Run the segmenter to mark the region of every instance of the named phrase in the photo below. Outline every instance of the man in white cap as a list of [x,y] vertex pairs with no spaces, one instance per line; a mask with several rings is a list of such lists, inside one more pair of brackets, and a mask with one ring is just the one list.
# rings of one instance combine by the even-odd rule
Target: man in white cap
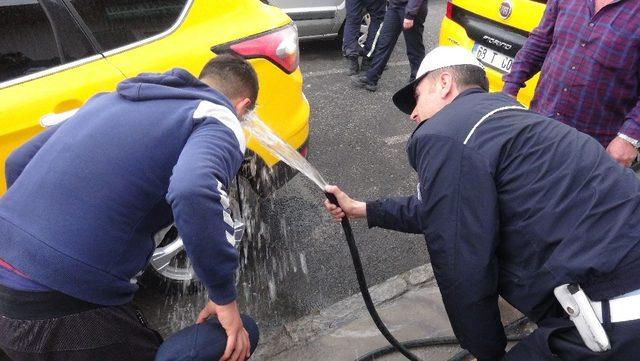
[[[367,218],[368,226],[424,234],[435,274],[452,327],[462,346],[480,360],[637,360],[640,347],[640,185],[632,171],[618,166],[594,139],[570,127],[527,110],[508,95],[487,93],[488,84],[483,67],[470,52],[458,47],[440,47],[427,54],[420,67],[416,81],[394,94],[393,102],[418,125],[407,145],[409,161],[420,177],[416,195],[364,203],[350,198],[336,186],[328,186],[327,191],[336,195],[340,208],[325,202],[327,209],[337,221],[343,217]],[[505,354],[506,340],[498,306],[500,295],[538,325],[538,329]]]

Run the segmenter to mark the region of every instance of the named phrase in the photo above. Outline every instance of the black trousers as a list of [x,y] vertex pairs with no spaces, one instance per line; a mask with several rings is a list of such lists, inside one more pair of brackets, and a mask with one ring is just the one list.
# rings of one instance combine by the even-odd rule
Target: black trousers
[[546,318],[538,323],[538,329],[515,346],[509,351],[503,361],[547,361],[554,360],[577,361],[602,361],[606,360],[617,361],[635,361],[640,360],[640,320],[613,323],[609,322],[609,316],[605,313],[603,326],[610,340],[611,347],[609,351],[601,353],[593,352],[586,347],[573,323],[565,318]]
[[[226,332],[215,318],[201,324],[190,326],[169,337],[164,343],[159,333],[149,327],[141,312],[130,304],[119,306],[101,306],[85,302],[57,292],[20,292],[0,286],[0,348],[5,354],[0,353],[0,360],[27,361],[126,361],[185,361],[218,360],[222,355],[226,346]],[[252,354],[259,340],[259,330],[253,319],[245,315],[241,315],[243,323],[249,335]]]
[[366,40],[364,44],[364,49],[367,53],[371,51],[374,45],[374,40],[382,22],[385,14],[386,4],[385,0],[345,0],[346,16],[343,32],[343,54],[347,57],[360,56],[360,47],[357,42],[359,36],[363,10],[364,8],[371,17]]
[[94,360],[98,361],[129,360],[154,360],[156,351],[162,342],[162,337],[154,330],[148,327],[141,313],[131,305],[114,306],[106,307],[85,302],[57,292],[20,292],[0,286],[0,348],[7,354],[3,357],[16,361],[77,361]]
[[425,49],[423,41],[424,24],[428,10],[428,6],[427,1],[424,1],[414,21],[413,27],[408,30],[403,30],[403,23],[405,16],[405,4],[401,5],[390,5],[387,9],[384,19],[380,35],[372,57],[372,64],[366,75],[366,79],[376,84],[381,76],[385,67],[391,56],[400,34],[402,33],[405,39],[407,56],[409,60],[411,70],[410,75],[410,79],[415,79],[419,66],[425,56]]

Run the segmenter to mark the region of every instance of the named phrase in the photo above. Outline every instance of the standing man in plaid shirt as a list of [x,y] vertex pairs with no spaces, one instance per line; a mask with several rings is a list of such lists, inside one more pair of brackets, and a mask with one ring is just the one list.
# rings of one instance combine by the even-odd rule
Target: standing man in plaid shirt
[[522,49],[518,52],[511,72],[503,77],[505,83],[503,92],[515,97],[526,81],[540,70],[541,74],[531,105],[532,110],[565,123],[597,139],[617,162],[624,166],[630,166],[637,156],[640,145],[640,15],[640,2],[631,0],[550,0],[540,24],[532,33]]

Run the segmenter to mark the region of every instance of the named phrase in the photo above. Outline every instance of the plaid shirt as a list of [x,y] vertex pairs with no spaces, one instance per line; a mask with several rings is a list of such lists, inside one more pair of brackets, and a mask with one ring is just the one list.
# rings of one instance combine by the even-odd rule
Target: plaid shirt
[[618,0],[606,6],[594,15],[594,0],[550,0],[540,24],[531,34],[524,46],[518,53],[511,71],[503,77],[505,84],[503,91],[515,96],[521,87],[525,86],[524,82],[541,70],[541,74],[530,109],[558,120],[594,137],[605,147],[620,132],[634,139],[640,139],[640,0]]

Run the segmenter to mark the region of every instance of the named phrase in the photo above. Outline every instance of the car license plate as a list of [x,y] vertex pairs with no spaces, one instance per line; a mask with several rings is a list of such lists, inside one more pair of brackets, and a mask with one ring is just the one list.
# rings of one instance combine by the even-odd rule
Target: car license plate
[[478,59],[485,64],[497,69],[504,73],[510,72],[514,59],[503,54],[476,43],[473,48],[473,52]]

